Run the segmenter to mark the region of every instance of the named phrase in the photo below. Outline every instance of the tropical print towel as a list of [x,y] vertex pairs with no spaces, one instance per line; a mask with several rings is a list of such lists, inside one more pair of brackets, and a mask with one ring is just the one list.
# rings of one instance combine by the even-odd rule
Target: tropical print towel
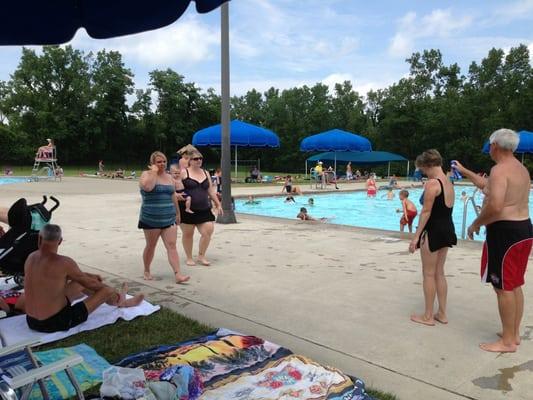
[[203,382],[202,388],[198,384],[194,386],[195,393],[190,393],[189,399],[209,400],[220,399],[255,400],[294,400],[299,399],[320,400],[372,400],[365,392],[364,382],[348,376],[336,369],[320,365],[302,356],[295,355],[289,350],[257,337],[243,335],[221,329],[216,333],[174,345],[157,347],[130,356],[120,361],[118,366],[143,369],[148,381],[162,381],[166,371],[177,365],[187,365],[195,368]]

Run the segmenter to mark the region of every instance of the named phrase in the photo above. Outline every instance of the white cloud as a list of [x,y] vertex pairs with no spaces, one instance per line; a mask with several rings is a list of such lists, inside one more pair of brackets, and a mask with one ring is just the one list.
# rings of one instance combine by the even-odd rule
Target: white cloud
[[343,83],[345,81],[354,81],[354,79],[352,75],[348,73],[333,73],[321,80],[322,83],[328,86],[329,86],[330,90],[334,90],[335,84],[339,83]]
[[495,21],[508,22],[513,20],[522,19],[526,19],[530,18],[533,14],[533,0],[523,0],[512,3],[508,3],[503,6],[496,9],[493,15],[493,20]]
[[416,45],[417,40],[427,38],[441,38],[448,37],[468,27],[472,22],[471,16],[460,16],[452,15],[451,10],[444,10],[438,9],[420,18],[413,12],[409,12],[399,19],[398,24],[398,30],[392,39],[389,48],[389,54],[393,56],[402,57],[408,56],[412,52]]
[[[196,17],[182,19],[177,23],[164,28],[139,34],[110,39],[105,42],[105,49],[120,51],[124,56],[132,58],[147,67],[152,67],[177,63],[184,65],[192,65],[211,58],[214,50],[220,44],[220,34],[218,29],[201,22]],[[71,42],[74,47],[97,51],[103,47],[100,42],[90,38],[84,30],[80,30]]]

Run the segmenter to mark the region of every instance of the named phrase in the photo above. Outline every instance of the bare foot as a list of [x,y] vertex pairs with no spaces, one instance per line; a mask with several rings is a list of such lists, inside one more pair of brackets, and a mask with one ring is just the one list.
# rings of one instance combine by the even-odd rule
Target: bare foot
[[176,281],[177,284],[182,284],[190,280],[190,276],[181,275],[177,273],[175,273]]
[[186,212],[191,214],[195,214],[193,213],[195,212],[189,209],[185,209]]
[[123,308],[128,307],[134,307],[140,304],[144,299],[144,295],[142,294],[138,294],[130,298],[125,299],[121,302],[117,306]]
[[198,257],[197,261],[203,265],[206,266],[210,266],[211,264],[206,258],[202,257]]
[[[515,343],[516,345],[520,345],[521,343],[521,338],[518,334],[515,340]],[[501,338],[503,337],[503,334],[500,332],[499,333],[498,331],[497,336]]]
[[497,341],[492,343],[481,343],[479,346],[482,350],[490,352],[496,352],[503,353],[516,352],[517,348],[517,344],[505,345],[501,339]]
[[191,259],[187,259],[186,261],[186,265],[190,266],[194,266],[196,265],[195,261]]
[[442,324],[448,324],[448,321],[446,316],[438,313],[434,315],[434,320]]
[[149,271],[144,271],[144,280],[153,280],[153,278]]
[[435,322],[433,318],[427,319],[423,316],[419,316],[414,314],[410,316],[411,321],[425,325],[430,326],[434,326],[435,324]]

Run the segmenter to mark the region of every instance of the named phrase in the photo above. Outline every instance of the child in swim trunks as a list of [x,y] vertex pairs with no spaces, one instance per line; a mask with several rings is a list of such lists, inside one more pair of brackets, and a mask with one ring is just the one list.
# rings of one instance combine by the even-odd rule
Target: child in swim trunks
[[415,205],[412,201],[408,199],[409,193],[407,190],[401,190],[399,194],[400,199],[402,204],[402,210],[398,209],[397,212],[402,212],[402,216],[400,220],[400,231],[403,232],[406,224],[408,226],[409,232],[412,233],[412,224],[414,220],[417,215],[417,209]]
[[175,184],[176,193],[181,195],[185,200],[185,211],[192,214],[195,212],[191,210],[191,201],[192,201],[191,197],[185,192],[185,188],[182,180],[181,173],[180,169],[175,165],[171,165],[170,170],[171,174],[174,180]]

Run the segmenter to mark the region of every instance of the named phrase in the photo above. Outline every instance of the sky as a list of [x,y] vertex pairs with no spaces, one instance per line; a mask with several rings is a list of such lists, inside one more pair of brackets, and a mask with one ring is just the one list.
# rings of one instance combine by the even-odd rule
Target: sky
[[[322,82],[332,87],[335,83],[350,79],[360,94],[366,94],[368,90],[386,87],[408,74],[408,65],[404,60],[414,52],[433,48],[441,50],[445,64],[458,63],[465,75],[472,60],[478,62],[494,47],[506,50],[524,43],[533,51],[533,0],[514,0],[502,1],[484,0],[464,1],[430,0],[380,0],[364,2],[353,0],[231,0],[230,6],[231,95],[241,95],[254,88],[262,92],[273,86],[282,89]],[[123,55],[125,65],[133,71],[136,88],[147,88],[149,80],[148,73],[153,70],[171,68],[204,89],[211,87],[220,93],[220,10],[199,15],[191,5],[183,17],[170,26],[155,31],[106,40],[93,40],[81,29],[69,44],[84,51],[119,50]],[[22,47],[0,47],[0,80],[7,80],[18,64]]]

